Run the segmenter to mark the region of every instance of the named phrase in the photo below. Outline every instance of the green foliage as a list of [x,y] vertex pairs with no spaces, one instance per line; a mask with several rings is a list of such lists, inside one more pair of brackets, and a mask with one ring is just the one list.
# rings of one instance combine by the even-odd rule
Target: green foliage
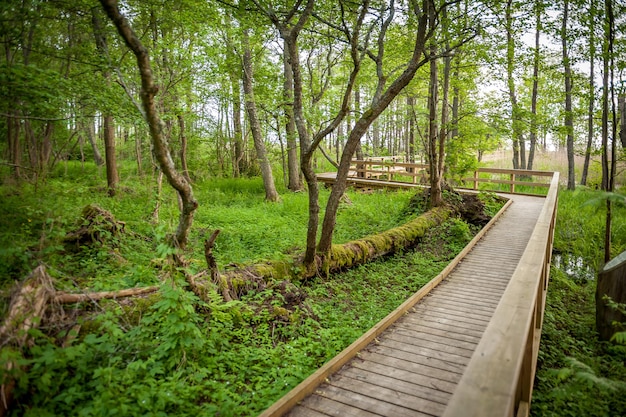
[[[83,310],[80,335],[61,346],[65,333],[32,332],[36,342],[25,352],[26,360],[7,348],[1,351],[2,360],[15,359],[27,367],[15,372],[17,405],[11,415],[41,416],[50,415],[208,415],[241,416],[256,415],[361,335],[444,268],[449,258],[471,238],[469,226],[455,219],[428,233],[416,249],[340,274],[302,284],[278,283],[237,301],[225,302],[217,291],[207,288],[209,303],[202,303],[187,287],[179,272],[164,261],[172,252],[166,240],[174,225],[168,216],[176,216],[176,196],[164,189],[160,223],[152,224],[147,220],[152,207],[153,183],[127,176],[128,191],[124,189],[114,198],[106,197],[106,190],[94,187],[103,173],[71,163],[57,169],[40,190],[27,185],[17,190],[3,185],[0,207],[5,222],[0,239],[24,249],[2,255],[20,279],[37,261],[44,260],[55,279],[55,288],[76,291],[76,287],[103,290],[160,283],[160,291],[146,298],[101,302],[98,311]],[[196,195],[201,202],[192,236],[192,246],[185,254],[191,261],[190,269],[204,267],[200,241],[217,226],[224,230],[215,247],[221,263],[277,256],[304,243],[307,196],[302,193],[284,195],[281,204],[263,203],[263,188],[260,179],[219,180],[196,183]],[[342,206],[338,219],[337,240],[351,240],[405,223],[408,219],[400,214],[411,193],[359,193],[348,191],[350,202]],[[68,253],[60,243],[67,232],[79,226],[80,210],[89,203],[97,204],[127,224],[114,242],[106,239]],[[133,169],[122,164],[123,173]]]
[[[626,414],[626,385],[623,380],[626,373],[626,346],[598,342],[595,330],[595,282],[586,276],[575,276],[582,273],[572,269],[564,262],[559,265],[555,262],[551,269],[551,279],[548,291],[535,386],[530,413],[535,416],[614,416]],[[601,260],[604,224],[602,210],[594,208],[585,202],[596,197],[599,193],[586,190],[578,190],[573,192],[561,191],[560,196],[554,246],[555,253],[573,256],[589,265],[597,265]],[[619,246],[624,245],[623,234],[614,236],[614,243]],[[615,217],[615,227],[623,227],[622,218]]]

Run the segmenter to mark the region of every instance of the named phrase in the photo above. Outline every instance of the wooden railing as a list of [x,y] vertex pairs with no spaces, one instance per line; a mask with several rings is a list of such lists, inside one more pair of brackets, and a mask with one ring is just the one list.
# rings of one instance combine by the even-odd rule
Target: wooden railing
[[[480,184],[490,184],[503,185],[505,189],[500,191],[521,194],[545,194],[545,190],[549,188],[553,172],[533,170],[503,169],[491,168],[477,168],[471,177],[462,178],[457,188],[466,188],[476,190],[481,189]],[[409,163],[377,158],[362,160],[352,160],[349,177],[353,179],[358,178],[369,179],[390,182],[408,182],[414,184],[428,184],[428,165],[424,164]],[[540,188],[539,193],[535,192],[535,188]],[[403,177],[408,177],[408,181],[403,181]]]
[[505,292],[444,413],[444,417],[457,417],[528,416],[531,399],[548,283],[557,206],[559,174],[554,172],[551,180],[547,197],[529,242]]
[[[505,169],[487,168],[479,168],[474,171],[472,178],[463,178],[462,181],[466,184],[472,184],[471,189],[478,190],[480,183],[499,184],[508,185],[509,193],[516,193],[516,185],[525,186],[533,188],[537,187],[546,188],[550,188],[550,179],[553,175],[553,172],[532,170]],[[533,177],[541,177],[546,178],[546,182],[539,182]]]
[[426,183],[428,179],[427,169],[429,165],[412,163],[396,162],[398,161],[379,158],[369,158],[365,160],[352,160],[349,176],[353,178],[375,179],[379,180],[394,181],[395,178],[408,177],[413,184],[420,183]]

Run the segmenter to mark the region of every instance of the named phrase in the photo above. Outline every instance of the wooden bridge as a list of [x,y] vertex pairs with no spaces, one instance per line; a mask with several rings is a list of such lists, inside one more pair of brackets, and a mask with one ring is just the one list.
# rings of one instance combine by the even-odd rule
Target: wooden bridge
[[[470,179],[474,189],[481,183],[507,184],[513,192],[516,185],[548,188],[547,196],[505,194],[510,200],[500,212],[440,274],[360,338],[265,411],[260,417],[289,415],[313,417],[336,416],[476,416],[528,416],[548,283],[558,192],[558,173],[514,170],[481,170]],[[371,187],[382,179],[355,175],[352,181],[366,181]],[[508,181],[485,175],[508,175]],[[417,186],[415,181],[405,182],[407,188]]]

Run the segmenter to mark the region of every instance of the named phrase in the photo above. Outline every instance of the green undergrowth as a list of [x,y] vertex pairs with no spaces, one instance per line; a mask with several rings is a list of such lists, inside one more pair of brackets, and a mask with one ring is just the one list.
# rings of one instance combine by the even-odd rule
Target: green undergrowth
[[[595,328],[595,272],[601,267],[603,250],[605,209],[599,192],[583,189],[579,189],[573,192],[565,191],[560,192],[554,251],[555,255],[548,292],[543,330],[531,410],[532,416],[626,416],[626,346],[608,342],[599,342]],[[614,211],[613,234],[613,256],[626,250],[626,207],[615,206]]]
[[[32,332],[36,342],[27,349],[26,359],[20,359],[21,371],[17,371],[16,406],[10,415],[41,416],[68,415],[95,416],[105,415],[136,416],[199,415],[254,416],[270,405],[371,327],[437,274],[472,237],[472,228],[459,219],[451,219],[430,230],[415,249],[403,252],[345,272],[299,284],[278,283],[259,292],[250,293],[240,300],[226,302],[215,292],[209,292],[209,302],[203,302],[190,292],[176,270],[163,264],[161,272],[169,277],[160,283],[160,292],[144,298],[102,302],[97,310],[87,305],[78,320],[83,327],[77,338],[71,337],[71,323],[61,320],[55,323],[57,331],[50,331],[50,323],[43,323],[43,330]],[[409,196],[350,194],[352,204],[342,208],[342,214],[352,222],[363,213],[366,200],[371,198],[384,220],[368,216],[366,220],[382,228],[403,218],[399,215]],[[346,240],[358,231],[351,225],[342,232]],[[2,354],[6,360],[14,354],[5,349]],[[388,201],[398,198],[394,206]],[[151,256],[167,256],[165,252]]]
[[[115,197],[106,197],[104,171],[86,163],[84,171],[78,163],[62,164],[45,183],[0,186],[0,288],[4,289],[23,278],[39,263],[45,263],[60,289],[68,290],[89,289],[97,291],[158,284],[159,259],[168,254],[167,239],[176,228],[178,220],[177,198],[171,188],[164,181],[158,220],[154,220],[152,214],[157,202],[155,180],[150,174],[140,178],[125,175],[125,165],[121,166],[123,180]],[[278,259],[286,253],[294,253],[303,251],[306,233],[308,197],[306,193],[288,193],[283,190],[280,203],[265,203],[262,181],[258,178],[245,179],[214,179],[194,184],[194,194],[199,203],[185,256],[191,261],[192,272],[206,268],[202,243],[216,228],[221,230],[213,252],[220,268],[233,264],[251,263],[264,259]],[[349,203],[342,203],[338,215],[334,243],[342,243],[397,226],[407,220],[399,213],[411,195],[407,192],[375,192],[369,195],[348,190]],[[95,204],[110,212],[117,220],[125,223],[124,232],[102,244],[83,246],[77,251],[67,251],[63,244],[63,236],[81,226],[81,211],[87,204]],[[329,194],[328,190],[321,190],[320,206],[324,207]]]

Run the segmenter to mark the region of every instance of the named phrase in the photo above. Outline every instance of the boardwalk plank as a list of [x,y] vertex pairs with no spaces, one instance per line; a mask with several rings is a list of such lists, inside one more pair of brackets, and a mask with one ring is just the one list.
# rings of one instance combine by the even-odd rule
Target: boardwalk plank
[[[420,349],[415,346],[405,344],[389,339],[384,339],[380,344],[370,346],[366,352],[377,353],[395,357],[408,362],[420,363],[428,366],[446,371],[460,374],[465,368],[465,364],[454,363],[440,359],[431,356],[432,350]],[[362,351],[361,355],[365,354]]]
[[472,342],[463,341],[446,336],[436,335],[430,332],[421,330],[408,328],[404,327],[399,327],[395,329],[395,333],[412,338],[417,338],[421,340],[426,340],[437,343],[454,347],[458,347],[463,348],[469,350],[474,350],[476,343]]
[[377,384],[351,378],[345,372],[336,378],[333,378],[330,383],[333,386],[344,389],[348,391],[357,392],[370,398],[386,402],[396,403],[401,402],[403,407],[407,408],[414,411],[424,413],[430,415],[441,414],[445,408],[444,404],[429,401],[428,399],[421,398],[416,396],[411,393],[403,392],[394,388],[391,389]]
[[384,414],[376,414],[355,406],[338,401],[326,395],[320,395],[316,393],[307,398],[305,404],[295,407],[289,415],[291,417],[296,416],[300,416],[300,410],[305,409],[309,409],[321,413],[326,416],[347,417],[373,417],[384,416]]
[[398,380],[415,384],[436,392],[450,395],[454,388],[455,384],[445,381],[411,372],[404,369],[386,366],[370,361],[364,362],[366,361],[354,361],[353,367],[364,370],[387,376]]
[[460,321],[455,318],[452,318],[448,316],[430,312],[426,310],[421,310],[423,311],[412,313],[402,319],[408,322],[413,322],[418,324],[427,325],[431,323],[436,324],[444,324],[463,329],[467,329],[471,331],[476,332],[481,335],[485,327],[483,324],[474,324]]
[[423,324],[409,323],[404,323],[402,320],[396,323],[394,328],[401,328],[413,330],[419,332],[426,332],[434,335],[441,336],[456,340],[472,343],[476,343],[480,340],[480,336],[473,336],[466,333],[463,328],[453,328],[449,327],[445,328],[441,326],[436,327]]
[[430,417],[428,414],[416,412],[405,407],[388,402],[380,401],[363,394],[331,385],[324,385],[324,397],[364,411],[387,417]]
[[[408,361],[402,356],[399,358],[394,355],[394,349],[387,349],[380,352],[371,352],[365,351],[361,353],[360,359],[366,362],[371,362],[386,366],[393,367],[424,376],[455,384],[459,381],[461,375],[458,373],[452,372],[429,366],[429,364],[425,362],[416,362]],[[450,385],[451,389],[453,389],[455,385]]]
[[431,349],[454,356],[469,358],[471,357],[472,351],[468,349],[464,348],[451,346],[431,341],[407,336],[397,333],[389,333],[384,336],[396,341],[407,344],[425,348]]
[[348,376],[359,381],[366,381],[374,385],[376,385],[412,395],[416,397],[424,399],[431,403],[437,404],[444,407],[450,399],[450,394],[439,391],[409,382],[403,381],[363,369],[352,367],[347,367],[342,370],[342,375]]

